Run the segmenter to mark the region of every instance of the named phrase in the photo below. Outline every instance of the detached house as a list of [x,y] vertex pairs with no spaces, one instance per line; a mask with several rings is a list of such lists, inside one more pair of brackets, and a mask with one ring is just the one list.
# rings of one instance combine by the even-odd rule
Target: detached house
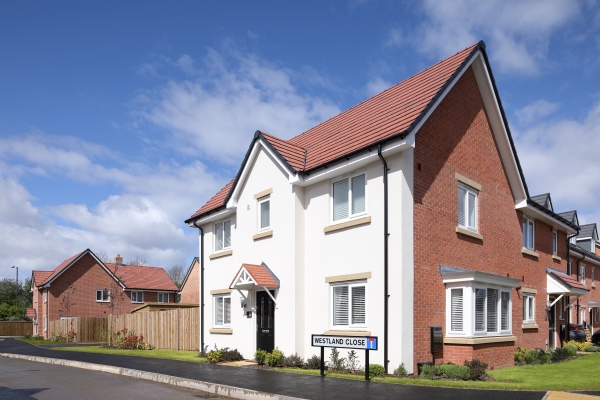
[[[513,364],[513,351],[517,346],[542,347],[559,345],[553,308],[548,305],[560,296],[578,296],[586,292],[567,275],[567,237],[576,233],[578,225],[554,212],[551,204],[529,194],[483,43],[477,43],[342,113],[287,141],[257,130],[236,177],[187,220],[188,226],[200,229],[201,345],[236,348],[248,358],[258,349],[278,349],[305,357],[319,353],[310,343],[311,334],[378,336],[379,350],[370,354],[371,362],[384,365],[388,371],[403,363],[411,373],[420,361],[455,362],[478,358],[494,367]],[[430,354],[430,327],[443,328],[443,351]]]
[[33,310],[35,316],[33,320],[33,333],[48,337],[48,322],[68,317],[101,317],[110,314],[121,314],[130,313],[132,309],[151,302],[175,302],[178,289],[164,270],[158,267],[124,265],[122,256],[117,255],[114,263],[103,263],[91,250],[88,249],[64,261],[51,271],[32,271]]

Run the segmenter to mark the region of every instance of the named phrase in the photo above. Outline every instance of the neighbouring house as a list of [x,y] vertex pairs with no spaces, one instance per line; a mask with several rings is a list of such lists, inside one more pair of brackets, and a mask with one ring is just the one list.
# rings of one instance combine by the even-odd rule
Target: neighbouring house
[[569,243],[570,251],[570,268],[571,278],[585,287],[589,292],[585,295],[579,297],[570,303],[569,307],[574,311],[570,313],[570,323],[580,325],[589,326],[591,333],[600,328],[600,294],[596,285],[596,267],[600,272],[600,245],[597,227],[595,223],[582,225],[581,224],[579,233],[571,238]]
[[[201,283],[201,345],[236,348],[248,358],[259,348],[308,357],[320,351],[311,346],[311,334],[378,337],[379,351],[371,352],[370,362],[384,365],[388,372],[403,363],[413,373],[420,362],[461,362],[476,358],[494,367],[513,365],[513,351],[517,346],[546,348],[560,345],[552,300],[586,295],[588,290],[568,275],[568,236],[577,233],[578,222],[556,214],[549,195],[530,196],[483,43],[479,42],[297,136],[286,141],[257,130],[236,176],[185,222],[200,232],[199,264],[205,278]],[[442,352],[430,353],[430,327],[441,327],[443,334]]]
[[114,263],[103,263],[90,249],[86,250],[64,261],[51,271],[33,271],[32,276],[33,307],[35,314],[33,333],[48,337],[48,325],[50,321],[73,317],[101,317],[110,314],[125,314],[145,303],[153,302],[170,303],[175,302],[178,289],[163,268],[157,267],[125,265],[121,256],[117,255]]
[[200,299],[199,289],[200,275],[198,257],[195,257],[190,265],[184,278],[180,290],[180,303],[189,304],[199,304],[199,297]]

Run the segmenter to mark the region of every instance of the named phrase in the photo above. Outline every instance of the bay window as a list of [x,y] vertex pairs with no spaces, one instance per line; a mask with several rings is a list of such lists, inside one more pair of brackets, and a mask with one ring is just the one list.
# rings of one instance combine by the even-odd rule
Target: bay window
[[335,222],[355,217],[366,213],[366,173],[361,173],[348,176],[332,183],[332,196],[331,200],[332,208],[332,221]]

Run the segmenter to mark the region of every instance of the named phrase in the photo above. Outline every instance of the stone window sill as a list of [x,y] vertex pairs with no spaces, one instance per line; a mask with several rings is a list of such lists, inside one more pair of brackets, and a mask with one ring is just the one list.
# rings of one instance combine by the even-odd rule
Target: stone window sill
[[557,261],[561,261],[561,257],[554,255],[553,254],[552,258]]
[[209,259],[211,260],[227,256],[232,255],[232,250],[226,250],[228,251],[224,251],[212,254],[213,255],[209,255]]
[[512,335],[510,336],[496,336],[484,337],[472,338],[450,337],[444,337],[444,344],[456,344],[473,345],[489,343],[513,342],[518,339]]
[[464,235],[472,237],[478,239],[483,240],[483,236],[480,234],[476,232],[470,231],[470,230],[459,227],[456,227],[456,232]]
[[529,250],[525,248],[522,248],[522,253],[524,254],[538,258],[539,258],[539,254],[537,252]]
[[273,230],[271,230],[263,232],[253,235],[253,239],[254,241],[270,237],[274,236],[273,235]]
[[368,217],[364,217],[337,224],[326,226],[324,229],[324,233],[327,233],[340,230],[359,225],[372,223],[371,222],[371,216],[366,216]]
[[534,323],[526,324],[525,323],[522,325],[522,329],[524,330],[529,329],[538,329],[539,327],[539,325]]
[[341,330],[328,330],[323,333],[325,335],[347,336],[358,336],[360,337],[365,336],[369,336],[371,335],[371,331],[363,331]]
[[233,330],[230,328],[213,328],[209,330],[209,333],[214,334],[229,334],[229,335],[233,333]]

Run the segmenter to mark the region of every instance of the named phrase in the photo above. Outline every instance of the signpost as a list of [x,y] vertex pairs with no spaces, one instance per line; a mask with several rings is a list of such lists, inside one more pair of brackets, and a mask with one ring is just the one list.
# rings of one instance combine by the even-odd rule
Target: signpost
[[374,336],[359,337],[355,336],[336,336],[313,334],[311,337],[312,347],[321,347],[321,359],[320,372],[321,376],[324,376],[324,351],[325,347],[345,348],[350,349],[365,350],[365,380],[369,381],[369,350],[378,350],[378,338]]

